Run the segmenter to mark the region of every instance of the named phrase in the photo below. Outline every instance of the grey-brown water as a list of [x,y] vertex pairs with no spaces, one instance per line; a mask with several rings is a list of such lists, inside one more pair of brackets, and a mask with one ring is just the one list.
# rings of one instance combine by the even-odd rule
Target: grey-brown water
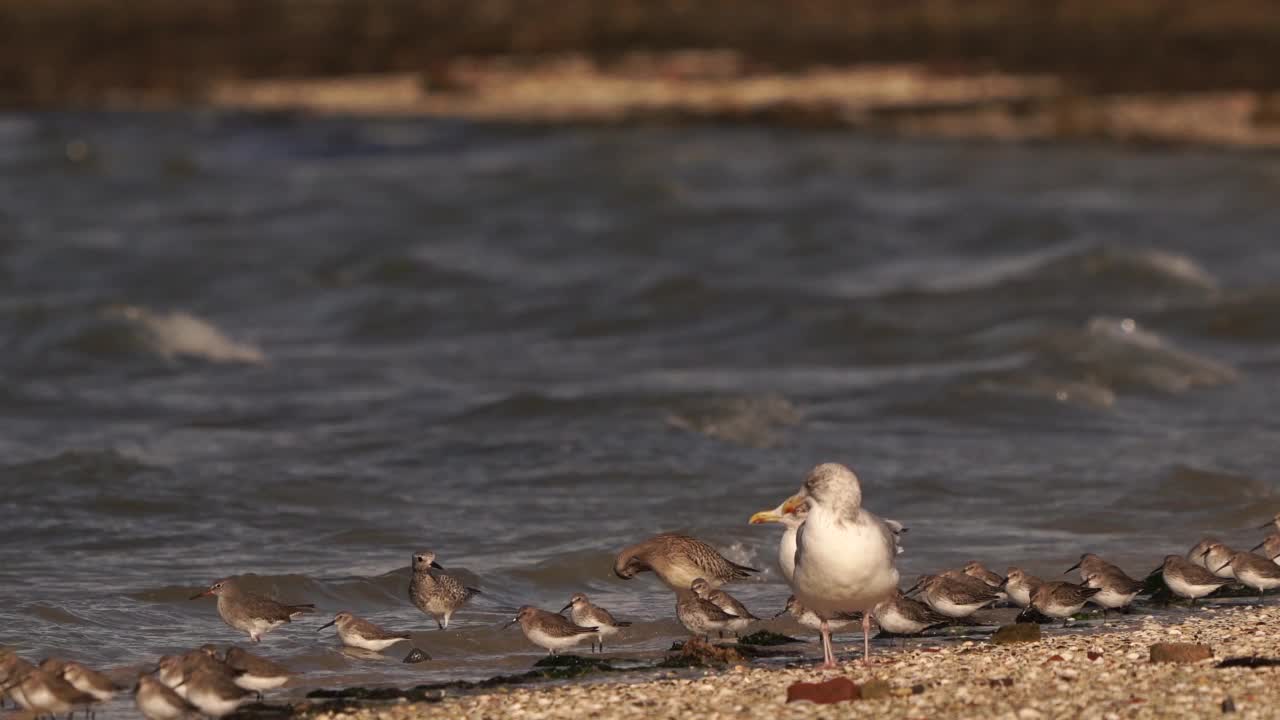
[[[787,593],[774,566],[779,528],[746,525],[752,512],[777,505],[818,461],[845,461],[861,474],[870,508],[908,524],[904,577],[974,559],[1055,576],[1089,549],[1141,574],[1211,531],[1248,548],[1277,508],[1274,453],[1280,439],[1280,156],[1088,146],[991,146],[751,129],[520,129],[413,120],[340,120],[206,115],[11,115],[0,118],[0,475],[0,642],[33,657],[68,654],[95,666],[122,667],[205,642],[244,642],[191,594],[225,574],[258,573],[260,589],[322,610],[267,636],[259,650],[308,673],[307,684],[418,683],[522,670],[541,654],[514,629],[497,629],[521,603],[559,610],[577,590],[636,626],[610,648],[652,653],[680,636],[671,595],[648,574],[626,583],[610,573],[613,552],[658,530],[687,529],[766,574],[732,591],[760,616],[781,610]],[[442,633],[407,600],[410,554],[425,547],[484,591]],[[346,657],[323,624],[342,609],[406,631],[435,659],[418,665]]]

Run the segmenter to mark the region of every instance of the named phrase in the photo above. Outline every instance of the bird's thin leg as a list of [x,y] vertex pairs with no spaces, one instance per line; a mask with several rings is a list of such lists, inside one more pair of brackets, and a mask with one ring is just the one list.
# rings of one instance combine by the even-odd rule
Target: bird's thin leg
[[870,652],[870,646],[871,616],[870,612],[863,612],[862,625],[864,637],[864,654],[863,663],[867,666],[871,665]]
[[824,655],[824,660],[823,669],[834,669],[837,667],[833,651],[829,624],[827,620],[823,619],[820,626],[820,631],[822,639]]

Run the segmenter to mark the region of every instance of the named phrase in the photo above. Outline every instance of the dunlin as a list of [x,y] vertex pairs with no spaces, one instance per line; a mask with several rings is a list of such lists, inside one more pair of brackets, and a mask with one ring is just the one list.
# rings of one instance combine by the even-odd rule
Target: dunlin
[[183,682],[183,687],[187,688],[186,699],[207,716],[218,718],[234,712],[242,705],[253,697],[255,693],[236,684],[227,674],[201,667],[187,676]]
[[877,604],[872,612],[876,621],[883,631],[899,635],[915,635],[929,628],[948,622],[948,618],[934,611],[925,604],[908,597],[896,589],[893,595]]
[[24,659],[9,651],[0,650],[0,698],[6,695],[22,708],[29,710],[35,709],[27,701],[21,690],[21,680],[28,673],[36,669],[36,667]]
[[559,651],[572,647],[585,640],[593,640],[597,634],[597,628],[580,626],[561,615],[530,606],[522,606],[514,617],[504,628],[518,623],[527,639],[539,646],[548,650],[550,655],[556,655]]
[[996,590],[982,581],[962,573],[955,574],[929,575],[923,576],[905,594],[910,595],[919,592],[924,602],[935,611],[949,618],[964,618],[998,601],[1000,597]]
[[225,651],[224,663],[236,673],[235,684],[245,689],[260,692],[277,688],[285,684],[293,674],[291,670],[280,664],[233,646]]
[[584,593],[575,593],[561,611],[570,610],[570,616],[574,624],[583,627],[597,627],[597,637],[593,638],[593,651],[597,646],[602,653],[604,640],[620,632],[621,628],[629,627],[632,623],[617,621],[609,611],[593,604]]
[[1103,622],[1106,623],[1108,611],[1112,609],[1122,609],[1129,606],[1144,587],[1143,583],[1135,580],[1114,565],[1093,569],[1084,575],[1084,586],[1100,590],[1089,600],[1103,609]]
[[1262,550],[1262,554],[1269,558],[1274,562],[1280,563],[1280,534],[1273,533],[1267,536],[1264,541],[1250,549],[1253,551]]
[[16,681],[22,697],[13,696],[22,706],[40,715],[50,715],[68,713],[87,708],[98,701],[93,696],[78,690],[64,679],[37,668],[26,672]]
[[[794,595],[788,597],[785,608],[773,616],[776,618],[789,613],[801,626],[815,630],[821,630],[822,620],[816,614],[803,607],[796,599]],[[861,613],[851,613],[842,615],[828,621],[829,629],[834,633],[852,624],[861,622]]]
[[1066,620],[1081,610],[1088,601],[1099,593],[1099,589],[1068,582],[1058,581],[1041,584],[1032,594],[1029,609],[1033,609],[1050,618]]
[[734,620],[730,621],[728,629],[734,632],[736,636],[740,635],[749,625],[753,621],[759,620],[738,600],[722,590],[714,589],[702,578],[698,578],[691,584],[691,590],[699,597],[710,602],[718,607],[727,614],[734,616]]
[[1200,565],[1192,562],[1180,555],[1167,555],[1159,570],[1167,587],[1176,596],[1190,599],[1193,607],[1196,599],[1206,596],[1224,585],[1230,584],[1231,579],[1219,576]]
[[260,642],[262,636],[289,622],[298,615],[314,611],[314,604],[284,604],[270,598],[243,589],[238,581],[232,577],[216,582],[206,590],[193,596],[192,600],[214,594],[217,598],[217,611],[226,624],[247,634],[254,643]]
[[121,689],[104,674],[91,669],[77,662],[69,662],[64,665],[61,673],[63,678],[79,691],[94,696],[98,702],[108,702]]
[[1237,551],[1221,542],[1213,541],[1206,544],[1199,561],[1209,570],[1219,577],[1235,579],[1236,575],[1233,564],[1229,561]]
[[679,534],[661,534],[625,548],[615,558],[614,572],[619,578],[630,579],[640,572],[653,571],[661,581],[673,589],[689,589],[693,579],[703,578],[714,588],[734,580],[746,579],[759,570],[735,563],[725,558],[709,544],[690,536]]
[[198,669],[225,675],[231,682],[239,674],[215,656],[204,650],[198,650],[179,655],[171,655],[163,656],[159,659],[156,676],[162,683],[174,690],[180,696],[187,700],[189,688],[185,683],[186,679]]
[[1010,599],[1018,606],[1024,608],[1029,607],[1031,600],[1031,596],[1035,589],[1044,582],[1041,578],[1027,573],[1019,568],[1011,566],[1007,570],[1005,583],[1003,588]]
[[1063,575],[1078,569],[1082,580],[1088,575],[1095,572],[1116,571],[1124,573],[1119,567],[1110,563],[1093,553],[1086,553],[1081,555],[1079,561],[1065,570]]
[[1280,513],[1276,513],[1271,520],[1260,525],[1257,529],[1263,529],[1273,527],[1278,530],[1280,530]]
[[140,673],[135,690],[135,702],[138,709],[147,720],[195,720],[198,716],[198,711],[169,687],[147,673]]
[[864,663],[870,664],[871,609],[896,590],[899,576],[894,564],[897,551],[896,535],[882,519],[862,507],[862,490],[858,477],[844,465],[828,463],[813,467],[800,490],[780,506],[784,515],[807,502],[809,515],[799,529],[792,589],[800,603],[826,621],[820,629],[823,642],[825,668],[837,667],[831,643],[829,621],[841,613],[861,611],[864,640]]
[[1206,552],[1212,544],[1220,542],[1215,538],[1210,536],[1206,536],[1189,550],[1186,555],[1186,559],[1203,567],[1207,567]]
[[1005,582],[1005,578],[994,572],[988,569],[979,561],[973,560],[965,564],[962,569],[962,573],[981,580],[993,588],[998,589],[1002,587]]
[[397,643],[410,639],[410,633],[397,633],[389,631],[367,620],[355,616],[349,612],[344,611],[336,614],[334,620],[316,629],[321,630],[336,625],[337,633],[344,645],[374,652],[379,652]]
[[435,560],[436,556],[433,551],[425,550],[413,555],[412,564],[413,574],[409,588],[409,597],[417,608],[434,618],[440,630],[445,630],[453,613],[473,597],[481,593],[478,589],[464,586],[462,582],[443,572],[444,568]]
[[700,597],[692,590],[676,589],[676,614],[681,623],[695,636],[700,635],[708,639],[712,630],[721,633],[728,628],[737,617],[727,613],[711,602]]
[[1259,592],[1259,604],[1263,603],[1264,591],[1280,587],[1280,566],[1267,557],[1244,551],[1235,551],[1225,563],[1234,571],[1235,578],[1242,584]]

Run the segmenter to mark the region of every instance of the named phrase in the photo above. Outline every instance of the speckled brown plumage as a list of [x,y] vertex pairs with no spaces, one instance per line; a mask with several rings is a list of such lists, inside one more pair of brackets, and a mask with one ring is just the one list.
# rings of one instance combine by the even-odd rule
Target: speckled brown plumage
[[652,571],[666,584],[674,589],[688,589],[695,578],[704,578],[713,588],[735,580],[745,579],[759,570],[735,563],[725,558],[709,544],[690,536],[679,534],[661,534],[623,549],[615,559],[614,572],[621,579],[629,579],[639,572]]

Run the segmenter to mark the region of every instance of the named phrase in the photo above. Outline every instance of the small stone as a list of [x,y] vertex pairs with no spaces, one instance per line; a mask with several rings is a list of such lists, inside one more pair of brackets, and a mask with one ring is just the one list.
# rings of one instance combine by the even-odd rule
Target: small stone
[[1037,720],[1042,717],[1041,713],[1033,708],[1029,707],[1024,707],[1019,710],[1017,714],[1019,720]]
[[1103,657],[1103,654],[1099,652],[1091,651],[1087,651],[1087,659],[1092,662],[1100,661]]
[[1236,712],[1236,709],[1234,701],[1232,697],[1228,696],[1222,702],[1221,707],[1222,713],[1232,713]]
[[1039,641],[1041,637],[1040,625],[1036,624],[1019,623],[1000,627],[992,637],[992,642],[998,645]]
[[843,677],[838,677],[828,681],[819,683],[810,683],[800,682],[794,683],[787,688],[787,703],[805,701],[820,704],[829,704],[854,700],[860,697],[860,687],[847,678]]
[[1197,662],[1213,658],[1213,652],[1211,647],[1203,644],[1185,643],[1158,643],[1150,646],[1150,662],[1155,663],[1171,662],[1178,663]]
[[402,662],[409,664],[415,664],[429,660],[432,658],[427,653],[420,649],[415,647],[406,655]]
[[869,700],[885,698],[890,696],[892,692],[892,687],[888,682],[878,679],[874,679],[866,682],[861,686],[861,698],[865,700]]
[[1014,683],[1013,678],[1005,677],[1004,678],[988,679],[988,685],[993,688],[1002,687],[1011,687]]

